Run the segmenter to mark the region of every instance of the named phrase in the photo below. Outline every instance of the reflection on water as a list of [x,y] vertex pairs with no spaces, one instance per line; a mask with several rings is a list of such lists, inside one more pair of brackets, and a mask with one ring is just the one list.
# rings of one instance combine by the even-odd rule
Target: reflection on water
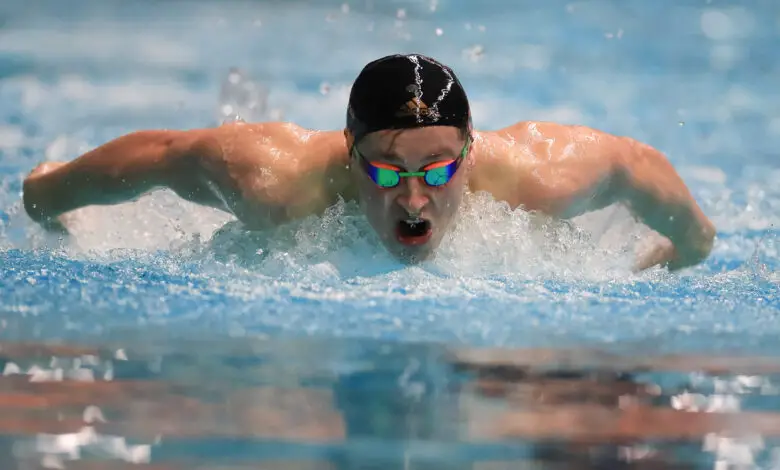
[[8,469],[49,468],[240,469],[259,468],[322,469],[393,468],[458,469],[561,468],[773,468],[776,440],[780,433],[777,379],[780,374],[780,359],[762,357],[660,356],[644,358],[591,350],[457,350],[434,344],[405,345],[351,340],[165,340],[147,337],[127,347],[106,343],[84,346],[2,343],[3,374],[0,380],[0,459]]

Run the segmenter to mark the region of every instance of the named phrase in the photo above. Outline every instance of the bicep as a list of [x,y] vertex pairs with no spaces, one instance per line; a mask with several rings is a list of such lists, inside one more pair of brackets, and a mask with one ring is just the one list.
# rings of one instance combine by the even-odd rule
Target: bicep
[[[491,171],[484,170],[480,172],[482,183],[498,190],[496,196],[509,202],[512,207],[521,206],[528,210],[542,212],[551,216],[568,218],[608,206],[613,202],[619,186],[621,171],[618,155],[614,150],[618,137],[583,126],[567,126],[548,123],[535,123],[532,125],[520,124],[506,131],[511,138],[493,136],[492,146],[503,151],[494,151],[493,158],[483,162]],[[520,146],[514,142],[526,142]],[[492,177],[487,177],[492,170]]]
[[603,209],[618,201],[622,186],[623,171],[618,159],[607,153],[585,151],[576,157],[561,161],[546,162],[535,169],[538,207],[542,211],[550,215],[565,218],[575,217],[584,213]]
[[232,202],[235,198],[232,194],[236,192],[232,184],[228,166],[223,154],[219,128],[188,131],[179,135],[177,140],[170,145],[161,168],[163,185],[173,191],[180,197],[188,201],[233,213]]
[[268,152],[258,144],[255,134],[224,126],[218,128],[193,131],[176,146],[171,148],[166,171],[166,186],[185,200],[225,211],[246,222],[258,217],[277,219],[280,204],[285,198],[276,193],[289,191],[285,170],[286,166],[268,157]]

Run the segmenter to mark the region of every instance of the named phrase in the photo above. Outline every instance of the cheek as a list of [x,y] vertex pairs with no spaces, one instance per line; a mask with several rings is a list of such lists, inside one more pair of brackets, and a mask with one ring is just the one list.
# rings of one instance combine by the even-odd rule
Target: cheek
[[437,204],[446,210],[453,211],[457,209],[462,199],[464,187],[464,180],[458,175],[445,185],[437,188],[431,188],[431,196],[440,204]]
[[361,204],[365,207],[369,207],[375,210],[383,209],[388,207],[393,199],[393,190],[379,188],[372,182],[367,182],[361,181],[358,186],[359,190]]

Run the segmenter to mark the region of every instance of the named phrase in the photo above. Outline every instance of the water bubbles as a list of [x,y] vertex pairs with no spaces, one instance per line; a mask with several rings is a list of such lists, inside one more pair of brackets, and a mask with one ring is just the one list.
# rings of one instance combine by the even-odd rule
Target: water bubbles
[[396,13],[396,17],[398,20],[402,20],[406,19],[407,15],[406,14],[406,10],[402,8],[399,8]]
[[96,406],[92,405],[85,408],[82,419],[85,423],[90,424],[97,422],[107,423],[107,421],[104,416],[102,410]]
[[710,49],[710,64],[713,69],[722,70],[728,70],[736,66],[737,63],[744,57],[745,53],[739,45],[731,44],[726,44],[720,43],[713,45]]
[[321,95],[327,95],[331,90],[331,86],[330,84],[326,82],[322,82],[319,87],[319,91]]
[[705,12],[701,15],[700,24],[702,31],[709,39],[716,40],[728,39],[735,34],[735,26],[731,18],[726,12],[719,10],[710,10]]
[[443,34],[443,29],[441,28],[436,28],[435,31],[436,36],[442,36]]
[[15,149],[23,145],[26,139],[24,131],[18,126],[0,124],[0,149],[9,149],[7,150]]
[[222,85],[220,92],[217,118],[220,122],[247,121],[257,121],[262,119],[266,112],[267,100],[267,91],[261,86],[251,80],[245,72],[237,68],[231,68]]
[[273,121],[280,121],[284,120],[284,110],[280,108],[272,108],[268,113],[268,118]]
[[484,47],[478,44],[468,48],[464,49],[462,54],[465,59],[472,62],[476,62],[481,61],[484,56]]

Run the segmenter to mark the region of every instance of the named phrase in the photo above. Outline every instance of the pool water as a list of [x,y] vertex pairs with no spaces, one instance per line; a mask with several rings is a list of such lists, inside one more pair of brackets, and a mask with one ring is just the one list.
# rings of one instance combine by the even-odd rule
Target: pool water
[[[12,1],[0,5],[0,343],[4,372],[0,382],[0,453],[11,468],[302,468],[633,468],[772,468],[776,460],[779,313],[780,129],[777,46],[780,39],[780,7],[770,2],[684,1],[669,5],[643,1],[519,2],[467,1],[306,2],[194,1],[138,2],[41,0],[34,9]],[[21,180],[40,160],[66,161],[112,138],[137,129],[210,127],[226,120],[290,120],[313,128],[340,129],[351,81],[366,61],[397,51],[426,53],[454,66],[468,91],[478,129],[491,129],[528,119],[583,124],[645,141],[666,152],[719,232],[712,256],[702,265],[673,274],[657,269],[631,274],[631,261],[653,235],[617,206],[563,222],[510,210],[481,193],[468,196],[459,220],[434,260],[416,267],[401,266],[386,254],[353,204],[338,204],[325,214],[261,233],[247,233],[227,215],[186,203],[162,190],[121,206],[85,208],[72,214],[72,235],[64,240],[45,233],[27,219],[20,203]]]

